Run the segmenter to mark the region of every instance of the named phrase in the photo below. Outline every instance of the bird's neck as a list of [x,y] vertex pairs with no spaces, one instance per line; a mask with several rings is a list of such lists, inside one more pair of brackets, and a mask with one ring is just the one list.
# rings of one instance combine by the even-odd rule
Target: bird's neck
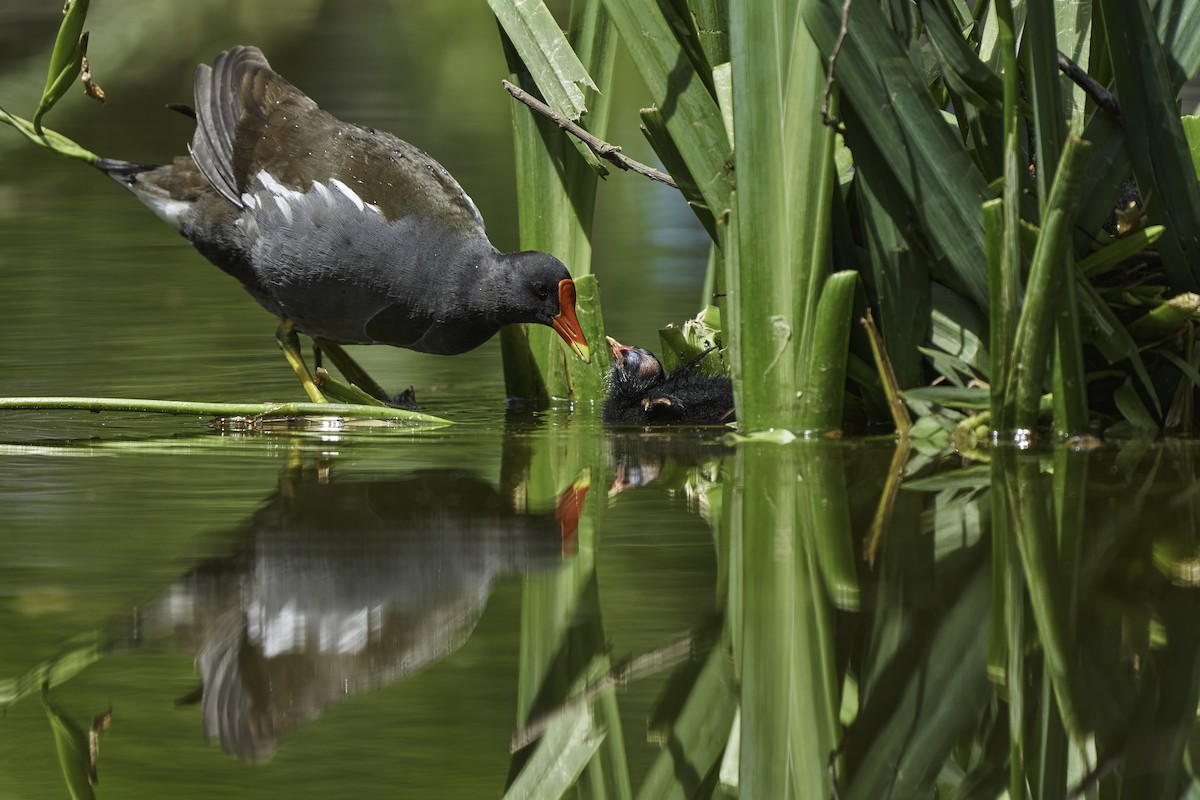
[[478,259],[477,281],[467,295],[481,314],[498,323],[505,324],[524,321],[528,312],[518,304],[518,293],[524,289],[523,283],[518,276],[517,264],[513,258],[513,254],[501,253],[493,249],[489,257]]

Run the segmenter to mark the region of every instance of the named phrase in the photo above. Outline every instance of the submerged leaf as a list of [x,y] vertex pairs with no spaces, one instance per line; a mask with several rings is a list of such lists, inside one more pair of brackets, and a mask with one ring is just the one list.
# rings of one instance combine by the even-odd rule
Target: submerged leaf
[[50,699],[49,683],[42,685],[41,696],[42,703],[52,727],[59,761],[68,789],[73,800],[90,800],[95,796],[92,787],[96,781],[95,766],[90,756],[91,750],[88,735]]

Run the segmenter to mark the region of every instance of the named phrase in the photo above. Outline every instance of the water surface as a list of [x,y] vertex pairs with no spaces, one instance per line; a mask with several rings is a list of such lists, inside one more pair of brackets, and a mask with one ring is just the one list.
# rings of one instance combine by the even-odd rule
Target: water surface
[[[584,740],[594,743],[581,794],[783,797],[854,797],[999,796],[1012,779],[1162,798],[1196,790],[1186,765],[1200,682],[1196,597],[1196,449],[1187,443],[997,452],[975,463],[931,443],[901,452],[892,440],[731,445],[722,430],[606,431],[586,409],[507,413],[496,342],[456,359],[361,347],[355,354],[388,387],[414,386],[426,409],[461,423],[448,429],[233,430],[210,419],[22,412],[0,418],[0,697],[0,797],[63,797],[65,777],[39,687],[48,676],[51,715],[83,729],[111,708],[111,726],[100,735],[97,796],[498,796],[539,750],[567,762]],[[5,395],[84,395],[232,401],[298,399],[301,393],[272,339],[275,323],[234,283],[103,176],[39,152],[0,130],[0,367]],[[479,206],[499,247],[516,247],[509,107],[493,20],[451,4],[292,2],[138,2],[108,0],[92,9],[92,62],[111,99],[103,110],[73,96],[48,121],[101,154],[157,161],[181,152],[191,129],[162,104],[188,100],[191,67],[231,44],[259,43],[280,71],[341,117],[391,130],[427,149],[456,175]],[[655,346],[658,327],[697,311],[707,240],[678,196],[623,174],[602,183],[594,245],[609,332],[624,341]],[[33,106],[57,15],[0,5],[0,102],[19,111]],[[611,138],[649,161],[636,124],[644,93],[628,68],[619,71]],[[578,723],[574,746],[557,736]]]

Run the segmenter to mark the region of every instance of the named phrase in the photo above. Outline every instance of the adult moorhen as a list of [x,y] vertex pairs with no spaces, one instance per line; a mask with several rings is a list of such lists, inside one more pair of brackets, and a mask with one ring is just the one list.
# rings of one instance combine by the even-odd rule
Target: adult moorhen
[[434,354],[459,354],[479,346],[507,323],[531,322],[552,326],[583,361],[590,353],[575,312],[575,286],[564,264],[544,252],[501,253],[489,242],[479,210],[450,174],[423,151],[387,133],[337,120],[273,70],[259,49],[241,45],[218,55],[211,66],[197,66],[194,83],[196,129],[188,156],[160,166],[101,159],[97,166],[132,192],[222,270],[237,278],[258,302],[282,320],[276,337],[312,401],[325,401],[302,359],[295,330],[310,335],[348,375],[354,365],[337,344],[386,344]]
[[602,410],[602,417],[606,422],[642,424],[668,423],[687,424],[722,424],[736,420],[731,381],[726,377],[695,373],[696,369],[706,353],[668,373],[654,354],[645,349],[625,346],[608,336],[613,366],[609,376],[609,392]]

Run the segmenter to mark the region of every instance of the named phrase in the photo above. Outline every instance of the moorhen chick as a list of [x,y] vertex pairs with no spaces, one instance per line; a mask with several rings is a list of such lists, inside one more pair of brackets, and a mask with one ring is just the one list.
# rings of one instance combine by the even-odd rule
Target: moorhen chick
[[608,336],[613,365],[609,377],[609,392],[602,410],[603,421],[614,423],[650,424],[663,423],[692,424],[722,424],[736,420],[731,381],[726,377],[695,373],[699,364],[708,351],[668,374],[654,354],[645,349],[625,346]]
[[313,402],[325,401],[301,357],[295,330],[310,335],[342,370],[357,368],[338,344],[386,344],[435,354],[456,355],[480,346],[507,323],[538,323],[553,327],[581,359],[588,361],[589,349],[576,315],[574,282],[563,263],[544,252],[501,253],[489,242],[479,210],[451,175],[422,150],[387,133],[337,120],[273,70],[259,49],[242,45],[217,55],[212,66],[198,65],[194,80],[196,130],[187,155],[167,165],[146,165],[101,158],[97,166],[132,192],[219,268],[238,279],[258,302],[282,320],[276,337]]

